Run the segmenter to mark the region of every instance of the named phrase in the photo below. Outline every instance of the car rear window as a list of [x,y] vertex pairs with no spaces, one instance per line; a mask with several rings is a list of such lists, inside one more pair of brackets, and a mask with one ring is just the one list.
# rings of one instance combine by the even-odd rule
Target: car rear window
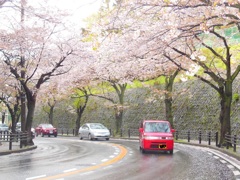
[[170,128],[168,123],[162,122],[145,122],[144,129],[145,132],[168,132],[166,133],[170,132]]
[[52,128],[54,127],[50,124],[45,124],[43,125],[42,126],[42,127],[47,128]]

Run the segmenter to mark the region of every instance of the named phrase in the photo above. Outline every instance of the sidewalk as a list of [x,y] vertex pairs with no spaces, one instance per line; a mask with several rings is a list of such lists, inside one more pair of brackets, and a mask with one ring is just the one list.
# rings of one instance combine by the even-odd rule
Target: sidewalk
[[237,146],[236,148],[236,152],[233,151],[233,147],[229,147],[229,149],[228,149],[225,147],[217,147],[215,143],[216,142],[211,142],[211,143],[209,146],[207,141],[201,141],[201,143],[200,145],[198,140],[192,140],[189,142],[185,139],[181,139],[176,141],[175,142],[175,143],[191,145],[204,147],[213,149],[221,152],[228,155],[229,156],[230,156],[237,159],[239,162],[240,160],[240,146]]
[[5,155],[11,154],[14,153],[18,153],[27,151],[32,150],[37,148],[37,146],[33,145],[35,146],[31,146],[25,147],[20,148],[20,144],[18,143],[13,142],[12,145],[12,150],[9,150],[9,142],[0,142],[0,156]]

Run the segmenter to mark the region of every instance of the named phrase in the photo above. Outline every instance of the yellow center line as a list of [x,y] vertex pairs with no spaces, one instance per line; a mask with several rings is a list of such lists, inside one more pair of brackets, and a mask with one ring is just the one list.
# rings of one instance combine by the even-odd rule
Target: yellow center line
[[105,166],[110,165],[117,162],[118,161],[125,157],[127,153],[127,149],[122,146],[121,146],[117,144],[111,144],[114,146],[119,148],[120,149],[120,153],[114,158],[110,160],[100,164],[93,166],[92,166],[85,168],[69,172],[63,173],[57,175],[51,176],[45,178],[41,178],[38,180],[45,180],[58,179],[64,177],[69,176],[80,173],[94,170]]

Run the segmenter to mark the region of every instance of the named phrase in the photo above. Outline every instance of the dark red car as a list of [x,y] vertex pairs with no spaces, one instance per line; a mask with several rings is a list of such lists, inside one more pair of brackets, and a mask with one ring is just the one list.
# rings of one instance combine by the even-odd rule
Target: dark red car
[[173,132],[175,132],[175,130],[171,128],[171,126],[169,122],[164,120],[145,120],[141,122],[139,130],[139,137],[140,149],[143,153],[147,151],[167,151],[171,154],[173,154],[174,144],[174,139]]
[[35,132],[36,136],[41,135],[43,137],[45,136],[43,135],[48,135],[50,137],[52,135],[55,137],[57,137],[57,128],[55,128],[51,125],[53,124],[42,124],[38,125],[35,129]]

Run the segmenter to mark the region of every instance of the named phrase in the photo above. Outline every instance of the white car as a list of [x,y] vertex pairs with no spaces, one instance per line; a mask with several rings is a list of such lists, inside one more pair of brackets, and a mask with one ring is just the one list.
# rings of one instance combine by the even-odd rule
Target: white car
[[9,127],[5,124],[0,124],[0,132],[2,132],[9,131]]
[[100,123],[87,123],[85,124],[79,128],[79,138],[81,139],[86,138],[90,140],[104,139],[109,140],[110,136],[110,132],[105,126]]

